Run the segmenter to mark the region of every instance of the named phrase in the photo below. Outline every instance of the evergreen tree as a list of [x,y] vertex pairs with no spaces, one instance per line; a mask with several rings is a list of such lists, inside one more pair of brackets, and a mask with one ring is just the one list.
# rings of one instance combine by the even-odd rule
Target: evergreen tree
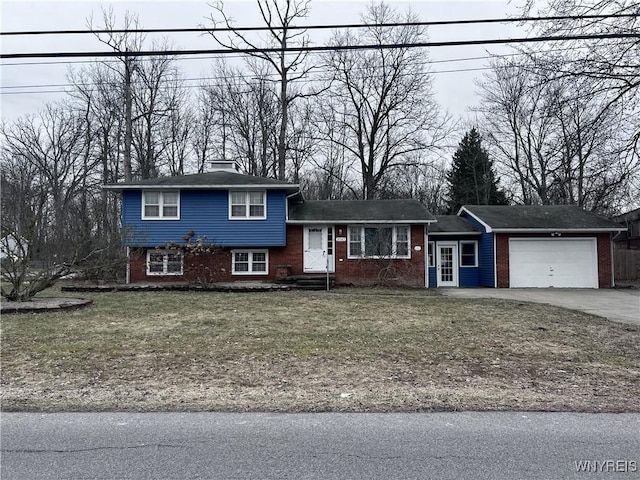
[[498,184],[493,167],[493,163],[486,150],[482,147],[481,138],[476,129],[472,128],[463,138],[453,156],[453,165],[447,176],[449,194],[448,203],[449,214],[456,214],[462,205],[508,205],[505,193],[498,188]]

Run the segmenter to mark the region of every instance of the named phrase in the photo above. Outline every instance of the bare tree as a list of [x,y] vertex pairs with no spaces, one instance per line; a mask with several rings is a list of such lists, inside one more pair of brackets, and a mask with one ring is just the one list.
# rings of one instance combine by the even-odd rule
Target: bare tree
[[575,204],[588,209],[609,213],[618,206],[639,168],[637,160],[625,147],[625,132],[619,120],[622,113],[619,105],[609,103],[603,93],[594,87],[594,80],[588,77],[570,79],[549,77],[544,69],[539,70],[529,61],[500,60],[493,63],[493,70],[480,85],[481,103],[477,111],[483,115],[483,124],[487,134],[487,139],[506,175],[511,181],[515,201],[526,204]]
[[340,50],[340,46],[359,44],[383,45],[387,44],[404,45],[424,41],[426,35],[423,27],[412,25],[400,27],[381,27],[377,24],[396,22],[415,22],[419,19],[410,12],[402,15],[384,3],[370,5],[361,21],[371,26],[359,30],[357,35],[350,32],[336,32],[330,44],[337,48],[326,56],[326,60],[332,81],[329,94],[337,100],[333,105],[337,107],[334,113],[343,126],[335,131],[340,135],[331,137],[331,131],[324,131],[326,139],[341,146],[358,162],[361,177],[360,198],[375,198],[379,193],[379,187],[385,176],[395,168],[410,161],[414,153],[434,148],[440,143],[444,136],[446,122],[441,116],[437,105],[433,98],[432,83],[426,64],[427,58],[424,50],[412,48],[376,49],[364,51]]
[[46,288],[101,250],[103,239],[97,236],[98,230],[95,220],[99,213],[100,159],[98,151],[90,103],[86,103],[82,110],[69,103],[47,105],[40,117],[26,116],[1,127],[2,146],[0,159],[2,163],[2,218],[3,238],[20,238],[19,247],[2,265],[3,295],[6,299],[24,301]]
[[36,270],[30,268],[29,255],[29,242],[13,233],[9,233],[0,237],[0,248],[7,254],[2,260],[0,275],[2,282],[0,293],[6,300],[22,302],[31,300],[39,292],[54,285],[57,280],[71,271],[71,264],[66,262],[62,263],[54,262]]
[[[121,154],[123,141],[124,121],[122,98],[122,87],[119,75],[101,63],[97,62],[80,70],[71,71],[68,76],[70,82],[73,87],[69,93],[71,100],[69,107],[84,116],[86,125],[85,136],[85,155],[94,167],[85,180],[83,199],[84,206],[78,215],[84,219],[85,229],[95,239],[100,239],[103,245],[112,244],[120,241],[119,203],[116,196],[110,195],[98,185],[114,183],[122,179]],[[87,184],[89,178],[98,180]]]
[[[198,90],[196,101],[196,109],[193,115],[193,120],[192,133],[190,137],[190,143],[196,159],[196,169],[197,173],[203,173],[207,162],[225,158],[226,131],[224,123],[220,120],[224,118],[223,112],[219,118],[220,111],[216,108],[212,90],[206,84],[202,84]],[[216,128],[220,126],[220,131]],[[220,145],[220,150],[216,147]]]
[[164,117],[164,121],[161,128],[160,143],[161,143],[160,154],[161,163],[167,166],[170,176],[184,175],[189,168],[189,156],[191,144],[191,136],[194,129],[194,116],[191,112],[185,91],[178,83],[170,91],[168,101],[168,116]]
[[[181,107],[176,101],[181,82],[174,58],[165,56],[151,56],[137,66],[138,75],[133,85],[134,114],[133,121],[133,146],[136,153],[137,163],[137,168],[135,172],[142,179],[157,177],[160,173],[160,158],[163,148],[167,144],[161,139],[172,133],[163,130],[165,126],[172,126],[166,120],[171,118],[175,109]],[[169,48],[165,42],[153,46],[153,50],[163,50]]]
[[82,198],[90,181],[94,186],[100,181],[91,174],[99,162],[91,155],[87,156],[85,132],[88,127],[83,118],[78,116],[68,105],[47,105],[40,118],[24,117],[2,129],[3,147],[8,151],[7,156],[11,158],[21,158],[31,166],[38,182],[44,186],[46,198],[40,213],[47,221],[46,237],[42,240],[50,254],[63,256],[69,251],[66,240],[75,238],[82,229],[78,227],[79,218],[72,214],[78,203]]
[[311,162],[318,149],[318,140],[314,134],[315,128],[313,117],[312,104],[307,101],[300,102],[294,106],[289,117],[290,123],[290,134],[288,138],[288,149],[290,153],[291,165],[291,179],[294,183],[299,184],[301,179],[301,174]]
[[240,69],[231,67],[221,61],[216,67],[214,76],[220,79],[214,84],[205,87],[207,94],[204,98],[211,105],[204,110],[214,112],[212,117],[217,119],[217,149],[220,153],[219,158],[234,160],[246,174],[269,177],[277,176],[277,150],[278,122],[276,97],[262,65],[254,64],[254,75],[247,75]]
[[[338,99],[329,94],[324,94],[312,99],[312,117],[311,121],[316,127],[312,135],[313,141],[316,146],[314,155],[309,159],[308,166],[302,180],[302,187],[306,197],[310,199],[353,199],[360,198],[358,184],[356,161],[355,157],[349,153],[346,147],[347,126],[344,121],[344,117],[347,106]],[[331,141],[337,138],[341,141]]]
[[[637,65],[640,60],[640,37],[615,37],[615,34],[638,33],[640,26],[640,3],[635,0],[551,0],[539,11],[535,11],[536,3],[532,0],[526,0],[522,10],[524,15],[541,13],[546,17],[556,17],[544,22],[536,22],[532,28],[540,35],[570,35],[609,34],[609,38],[582,40],[568,40],[545,47],[539,47],[524,50],[539,70],[543,70],[548,77],[555,79],[588,77],[593,81],[592,87],[605,94],[609,104],[625,102],[626,110],[621,120],[631,123],[634,128],[633,141],[635,145],[640,139],[640,122],[638,111],[640,96],[640,74]],[[595,15],[619,15],[615,18],[591,18]]]
[[[307,54],[302,51],[295,53],[287,52],[286,48],[294,46],[305,47],[309,45],[309,39],[304,30],[292,30],[291,28],[299,20],[306,17],[309,12],[309,0],[256,0],[263,21],[268,28],[267,46],[280,49],[279,53],[252,52],[248,54],[255,58],[264,62],[277,74],[279,87],[278,92],[279,111],[277,145],[277,178],[284,180],[287,172],[287,131],[289,124],[289,108],[295,100],[301,96],[300,92],[295,92],[291,87],[291,83],[306,77],[312,68],[306,65]],[[244,32],[234,29],[234,21],[225,13],[223,2],[218,2],[213,5],[214,13],[210,18],[215,28],[210,32],[215,41],[222,46],[233,50],[240,49],[257,49],[264,46]],[[232,29],[232,37],[224,37],[214,29],[219,25]]]
[[[36,165],[18,150],[7,148],[3,140],[3,147],[0,151],[0,177],[1,181],[0,192],[2,202],[1,217],[2,237],[9,235],[30,241],[30,250],[33,252],[38,250],[42,244],[41,237],[46,237],[45,230],[48,221],[41,213],[47,203],[46,187],[40,180],[37,170]],[[2,127],[2,137],[12,127],[5,124]]]
[[[108,63],[103,64],[118,75],[122,83],[124,102],[124,125],[125,131],[124,136],[123,167],[125,181],[132,181],[132,169],[131,154],[133,138],[133,97],[132,86],[136,70],[138,66],[138,61],[132,52],[140,51],[145,38],[137,33],[133,33],[129,31],[141,28],[137,16],[128,12],[125,15],[123,29],[124,33],[109,32],[105,34],[96,33],[96,37],[115,51],[121,53],[121,56],[117,57],[120,62],[121,69]],[[112,9],[102,11],[103,30],[114,30],[117,23]],[[93,17],[87,21],[89,29],[97,29],[93,23]]]
[[[612,116],[617,116],[618,138],[624,142],[618,146],[626,149],[621,160],[623,166],[637,162],[640,155],[640,72],[637,66],[640,61],[640,39],[637,35],[640,27],[640,3],[636,0],[550,0],[542,7],[532,0],[527,0],[522,7],[523,15],[539,15],[552,18],[546,21],[536,22],[531,28],[535,34],[556,36],[606,34],[606,38],[574,40],[567,40],[549,45],[538,45],[534,48],[522,48],[535,70],[552,82],[567,84],[576,81],[581,89],[587,80],[590,93],[598,94],[597,109],[591,112],[606,118],[601,119],[592,117],[593,123],[609,123]],[[639,174],[635,174],[629,181],[632,185],[625,202],[634,204],[640,192],[637,186],[640,182]],[[613,18],[593,18],[594,15],[617,15]],[[611,188],[620,191],[623,187],[618,185]],[[574,92],[582,92],[574,87]]]
[[380,187],[380,199],[404,199],[409,198],[418,200],[426,206],[432,214],[445,214],[447,210],[447,167],[444,161],[436,160],[427,161],[419,158],[412,161],[393,170],[384,180]]

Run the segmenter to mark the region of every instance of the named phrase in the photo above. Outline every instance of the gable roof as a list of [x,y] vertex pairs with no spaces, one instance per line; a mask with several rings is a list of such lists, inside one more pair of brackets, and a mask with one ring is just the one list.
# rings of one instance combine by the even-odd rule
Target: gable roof
[[456,215],[436,215],[435,217],[437,222],[429,227],[429,235],[447,235],[451,234],[474,235],[480,235],[480,231],[465,219]]
[[228,189],[239,188],[280,189],[286,190],[289,193],[296,193],[299,189],[299,185],[273,179],[242,174],[226,171],[215,171],[204,173],[178,176],[160,177],[136,181],[105,185],[104,188],[119,191],[124,190],[153,188],[154,189]]
[[613,218],[614,221],[622,223],[640,220],[640,208],[637,208],[637,209],[618,215],[614,217]]
[[288,223],[304,224],[319,223],[392,223],[415,224],[426,224],[436,221],[432,214],[418,200],[323,200],[319,201],[307,201],[290,206]]
[[465,205],[460,210],[459,215],[466,212],[486,226],[488,232],[511,232],[520,231],[524,232],[571,231],[589,231],[593,232],[616,231],[625,230],[621,225],[593,213],[584,210],[578,206],[568,205],[555,205],[547,206],[531,205],[505,206]]

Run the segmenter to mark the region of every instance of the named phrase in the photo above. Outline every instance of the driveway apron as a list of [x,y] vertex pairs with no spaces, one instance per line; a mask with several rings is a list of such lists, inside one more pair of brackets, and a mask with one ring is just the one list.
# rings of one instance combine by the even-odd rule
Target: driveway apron
[[566,289],[540,288],[505,289],[479,288],[475,289],[463,288],[447,288],[438,290],[445,296],[456,298],[497,298],[548,304],[584,312],[606,318],[612,321],[640,326],[640,290],[634,289]]

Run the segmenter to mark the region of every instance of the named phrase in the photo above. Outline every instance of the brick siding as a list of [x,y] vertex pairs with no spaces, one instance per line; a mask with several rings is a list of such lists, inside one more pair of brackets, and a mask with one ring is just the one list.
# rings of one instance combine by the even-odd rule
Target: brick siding
[[[598,274],[598,284],[599,288],[611,288],[612,284],[611,236],[609,233],[587,234],[569,233],[564,235],[568,238],[596,238],[597,242]],[[496,236],[496,258],[497,284],[498,288],[509,288],[510,284],[509,275],[509,238],[549,238],[549,234],[498,234]]]
[[[287,225],[287,247],[269,248],[269,275],[232,275],[231,249],[219,249],[213,254],[185,254],[183,271],[183,275],[146,275],[146,249],[131,249],[129,261],[131,283],[150,282],[197,282],[205,279],[209,282],[254,281],[276,281],[284,266],[291,275],[304,275],[303,238],[304,227],[297,225]],[[335,241],[334,255],[335,259],[335,279],[337,284],[369,285],[379,283],[381,270],[390,271],[393,267],[392,283],[415,286],[424,286],[425,278],[425,257],[426,253],[424,229],[422,225],[412,225],[411,230],[411,259],[347,259],[347,241]],[[337,225],[334,229],[334,240],[338,237],[347,238],[347,225]],[[414,248],[420,246],[419,252]]]

